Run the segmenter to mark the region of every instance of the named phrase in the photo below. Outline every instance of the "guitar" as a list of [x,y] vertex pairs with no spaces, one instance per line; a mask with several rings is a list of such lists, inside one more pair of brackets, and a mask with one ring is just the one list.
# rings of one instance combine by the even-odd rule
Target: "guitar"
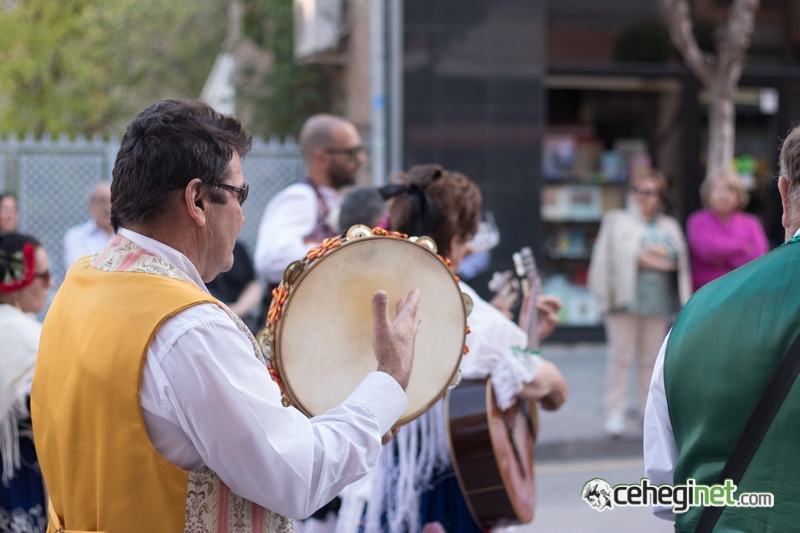
[[[535,509],[534,447],[538,426],[538,420],[535,402],[522,399],[506,411],[500,411],[491,384],[491,378],[475,380],[464,380],[446,395],[446,418],[448,422],[448,434],[454,470],[468,507],[477,525],[483,529],[532,521]],[[520,323],[528,335],[528,349],[538,349],[538,317],[535,305],[536,297],[542,289],[532,252],[528,247],[514,254],[515,271],[519,278],[503,273],[496,276],[494,286],[512,301],[519,298],[519,293],[514,297],[514,287],[523,294]]]

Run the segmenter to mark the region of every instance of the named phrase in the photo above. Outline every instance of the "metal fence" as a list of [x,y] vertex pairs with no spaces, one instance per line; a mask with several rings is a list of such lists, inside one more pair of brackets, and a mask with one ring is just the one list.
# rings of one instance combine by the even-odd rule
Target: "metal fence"
[[[13,136],[9,138],[0,138],[0,190],[17,193],[19,201],[20,232],[33,235],[40,240],[48,253],[55,282],[59,284],[65,273],[63,262],[63,237],[68,228],[85,222],[91,218],[88,208],[88,202],[92,189],[97,182],[111,179],[111,173],[119,146],[119,139],[81,138],[71,140],[64,136],[54,140],[46,135],[39,141],[30,136],[23,139]],[[254,248],[260,220],[267,202],[275,193],[302,177],[303,167],[298,146],[290,139],[283,143],[273,140],[267,143],[257,137],[251,151],[242,163],[243,173],[250,186],[248,200],[244,205],[245,222],[239,237],[252,254]]]

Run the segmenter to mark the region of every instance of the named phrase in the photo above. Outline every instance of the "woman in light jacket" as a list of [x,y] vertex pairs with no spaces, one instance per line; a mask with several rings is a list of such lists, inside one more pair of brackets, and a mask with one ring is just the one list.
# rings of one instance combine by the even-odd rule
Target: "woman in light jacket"
[[653,367],[669,321],[691,295],[692,287],[686,242],[679,223],[673,218],[662,213],[663,200],[667,187],[665,177],[656,171],[650,171],[632,178],[627,210],[611,210],[604,215],[591,257],[588,283],[604,314],[609,350],[606,381],[606,432],[613,437],[619,437],[624,432],[628,380],[631,363],[636,355],[638,362],[639,416],[643,414]]

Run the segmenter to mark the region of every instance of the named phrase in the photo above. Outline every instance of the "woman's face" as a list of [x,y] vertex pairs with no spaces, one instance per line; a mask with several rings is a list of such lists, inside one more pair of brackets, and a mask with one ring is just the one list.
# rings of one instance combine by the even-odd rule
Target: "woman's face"
[[19,299],[19,306],[24,312],[31,313],[38,313],[44,306],[47,299],[49,288],[53,286],[53,282],[50,275],[49,264],[49,259],[43,247],[37,247],[35,253],[35,259],[34,278],[33,282],[24,288],[18,291]]
[[0,202],[0,233],[8,233],[17,231],[18,221],[18,212],[16,199],[12,196],[4,196]]
[[643,215],[647,218],[652,217],[661,202],[660,192],[656,181],[646,178],[638,180],[631,190],[631,195],[640,208]]
[[727,216],[737,209],[738,205],[738,197],[736,191],[732,189],[729,185],[718,179],[713,182],[709,191],[709,208],[717,215]]
[[470,241],[467,240],[460,236],[455,236],[452,240],[450,248],[450,252],[448,258],[451,262],[450,268],[453,273],[457,272],[459,266],[463,259],[472,252],[472,247]]

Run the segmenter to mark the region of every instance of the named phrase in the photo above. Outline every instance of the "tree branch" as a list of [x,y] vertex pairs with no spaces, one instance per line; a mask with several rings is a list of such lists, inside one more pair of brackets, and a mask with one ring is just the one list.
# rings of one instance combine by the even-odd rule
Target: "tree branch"
[[[707,87],[711,85],[714,77],[715,63],[713,56],[704,52],[700,49],[692,32],[692,23],[689,14],[689,8],[687,0],[660,0],[663,15],[667,21],[667,25],[673,45],[678,49],[687,64],[702,83]],[[759,0],[745,0],[750,2]]]
[[719,81],[723,82],[730,90],[732,94],[738,84],[745,57],[746,51],[749,47],[754,27],[754,14],[760,5],[760,0],[733,0],[730,14],[723,34],[718,46],[718,71]]

